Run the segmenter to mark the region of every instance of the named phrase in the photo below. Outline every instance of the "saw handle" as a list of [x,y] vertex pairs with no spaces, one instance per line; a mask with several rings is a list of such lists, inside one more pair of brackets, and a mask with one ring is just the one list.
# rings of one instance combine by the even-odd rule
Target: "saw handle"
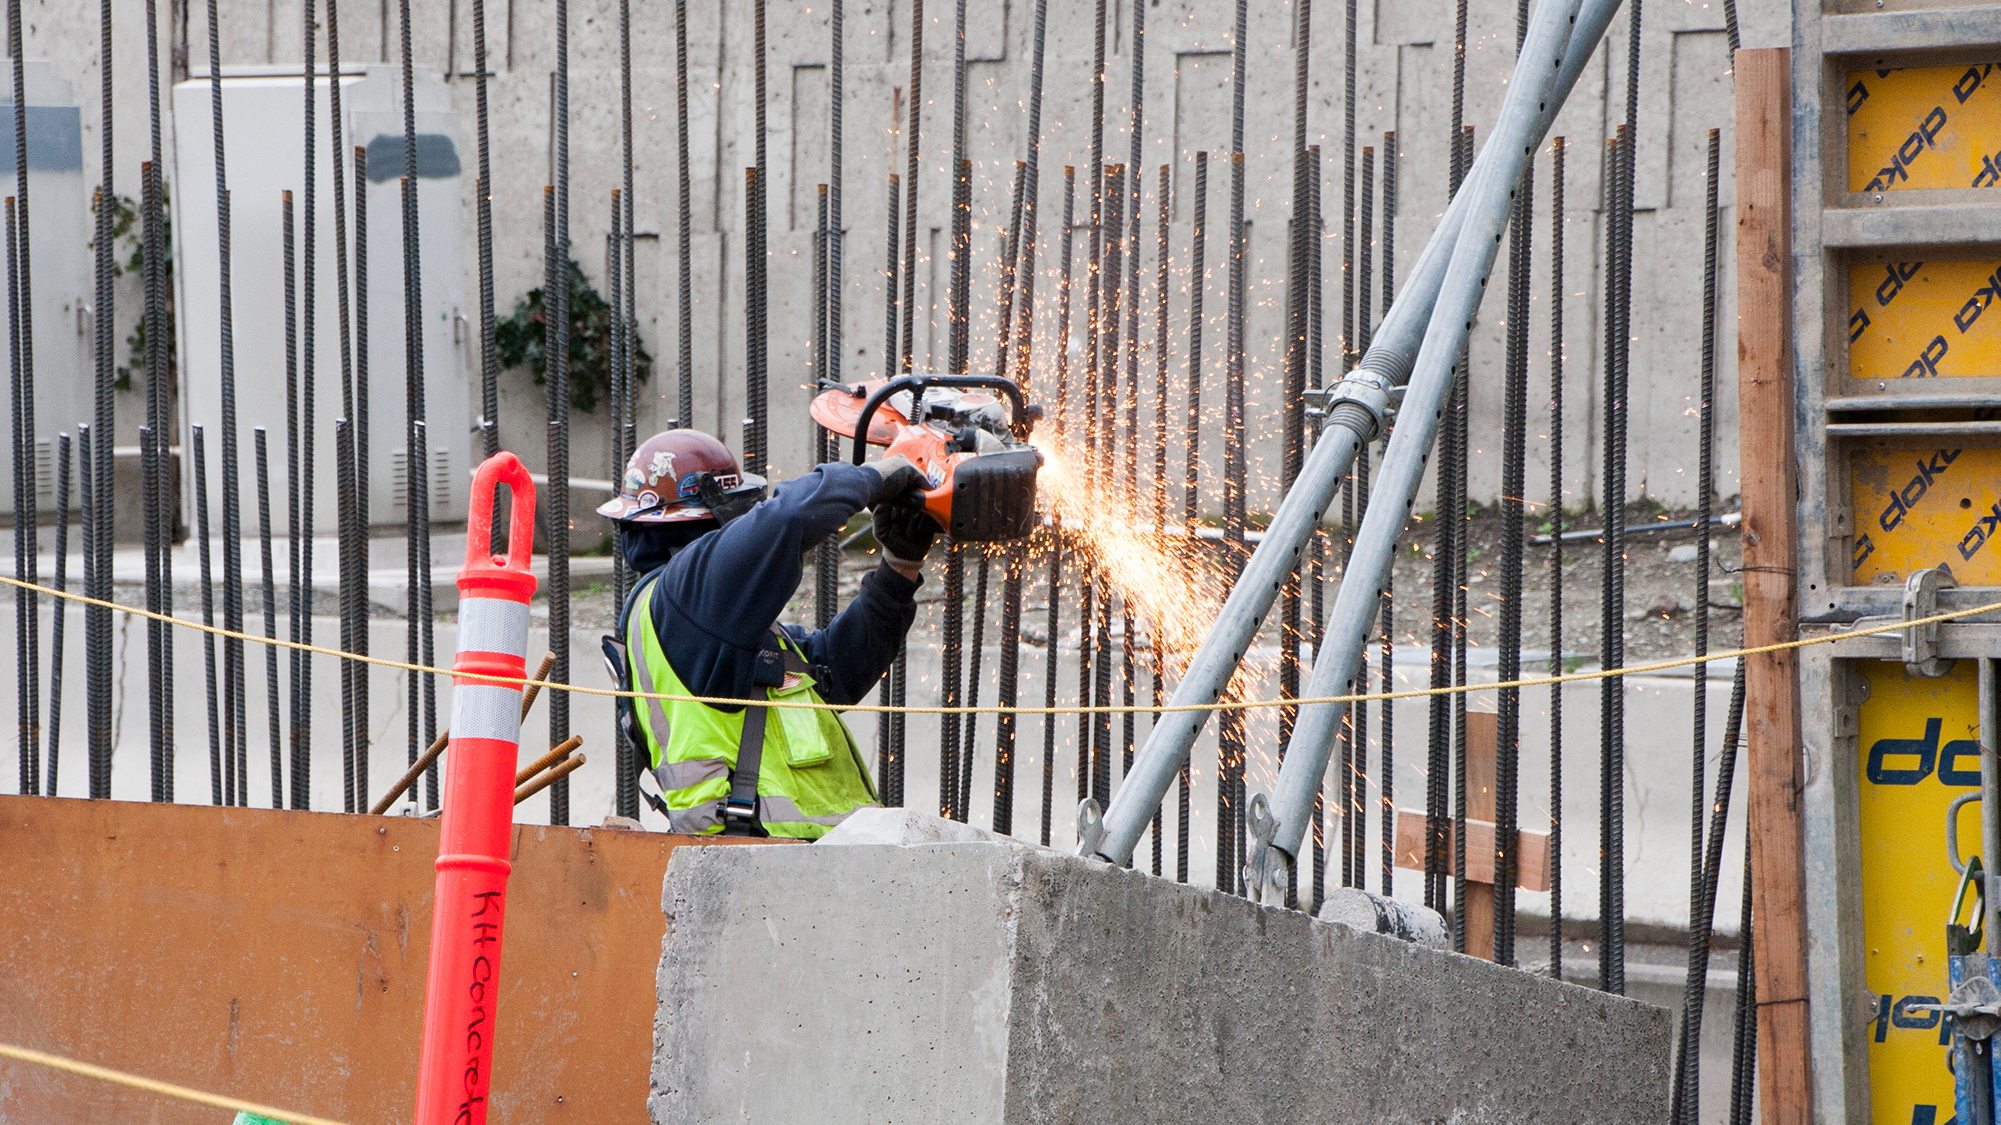
[[[903,375],[887,381],[871,394],[862,409],[855,426],[855,435],[866,435],[874,412],[894,394],[907,390],[921,403],[923,389],[932,386],[974,388],[999,390],[1011,401],[1012,411],[1011,427],[1018,437],[1025,438],[1032,421],[1030,410],[1018,385],[1011,380],[992,375]],[[867,441],[862,439],[855,442],[853,463],[860,466],[865,460]],[[912,424],[921,424],[922,418],[912,418]]]

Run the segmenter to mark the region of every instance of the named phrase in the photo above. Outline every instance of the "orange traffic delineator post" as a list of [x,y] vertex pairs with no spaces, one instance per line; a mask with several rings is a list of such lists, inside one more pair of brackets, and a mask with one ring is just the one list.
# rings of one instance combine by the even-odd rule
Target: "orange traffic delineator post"
[[[528,610],[537,583],[530,570],[536,492],[527,471],[512,453],[500,453],[486,460],[476,472],[469,507],[466,561],[459,575],[459,649],[455,662],[449,764],[443,798],[434,913],[415,1122],[419,1125],[483,1125],[486,1117],[494,1034],[520,721],[521,686],[467,678],[465,673],[519,677],[525,674]],[[491,553],[494,491],[504,483],[513,495],[507,556]]]

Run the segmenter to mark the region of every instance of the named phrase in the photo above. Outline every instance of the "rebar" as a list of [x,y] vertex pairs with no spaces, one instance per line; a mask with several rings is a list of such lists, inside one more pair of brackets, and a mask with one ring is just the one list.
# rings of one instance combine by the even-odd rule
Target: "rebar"
[[[845,227],[843,217],[844,131],[844,0],[832,0],[830,20],[828,209],[826,245],[826,295],[827,313],[825,377],[842,383],[842,294]],[[831,438],[833,458],[838,459],[838,438]],[[630,194],[631,172],[628,158],[627,185]]]
[[678,280],[677,288],[678,398],[675,426],[682,427],[693,426],[692,341],[692,216],[688,104],[688,69],[686,0],[675,0],[675,19],[677,116]]
[[[302,469],[300,435],[302,425],[310,429],[311,419],[301,415],[299,375],[300,369],[295,267],[295,230],[292,192],[281,193],[281,238],[286,387],[286,452],[288,576],[288,637],[295,646],[303,641],[303,616],[311,610],[303,599],[308,596],[309,580],[302,568]],[[289,650],[290,749],[295,786],[308,768],[309,745],[301,736],[299,709],[303,696],[302,663],[306,653],[296,648]],[[269,598],[274,582],[270,569],[268,491],[264,428],[256,428],[260,528],[265,548],[263,585]],[[270,680],[268,700],[275,767],[281,730],[276,647],[265,646]],[[273,769],[274,782],[282,776],[282,769]],[[345,787],[353,789],[351,777]]]
[[1753,882],[1750,856],[1748,847],[1744,867],[1739,937],[1738,984],[1736,996],[1731,1093],[1730,1125],[1749,1125],[1753,1119],[1757,1057],[1757,1038],[1758,1024],[1753,923]]
[[[317,178],[314,164],[316,87],[314,18],[310,0],[301,3],[304,74],[301,270],[300,275],[300,444],[297,474],[287,482],[299,498],[299,569],[303,590],[299,597],[302,608],[298,640],[309,645],[314,643],[312,614],[314,523],[314,487],[317,476],[315,453],[316,295],[316,243],[315,198]],[[297,650],[291,729],[295,756],[294,773],[310,771],[312,688],[311,654]],[[283,807],[283,791],[273,773],[273,807]],[[329,86],[338,84],[338,74],[330,76]],[[309,780],[301,784],[309,792]]]
[[[1075,168],[1064,166],[1064,201],[1061,232],[1056,359],[1056,390],[1053,423],[1058,444],[1065,440],[1069,385],[1069,367],[1074,236]],[[1049,522],[1049,569],[1047,581],[1045,707],[1056,707],[1060,648],[1062,568],[1065,535],[1060,516],[1053,514]],[[1057,718],[1053,711],[1043,717],[1043,780],[1040,831],[1040,843],[1049,846],[1052,830]],[[1084,772],[1080,767],[1077,773],[1081,790]],[[1042,0],[1038,0],[1038,13],[1042,11]]]
[[[226,183],[225,130],[220,79],[221,71],[217,0],[207,0],[212,131],[218,217],[219,312],[222,481],[223,621],[227,631],[242,633],[242,578],[240,501],[233,336],[233,305],[231,291],[231,200]],[[235,775],[244,737],[244,654],[241,641],[230,639],[223,643],[223,752],[226,756],[224,801],[236,803]]]
[[[1098,400],[1098,478],[1100,490],[1116,487],[1114,464],[1117,444],[1117,395],[1122,319],[1124,240],[1107,234],[1101,274],[1105,293],[1100,304],[1104,329],[1100,334],[1103,353],[1099,369],[1101,379]],[[1111,626],[1112,592],[1107,575],[1098,574],[1096,631],[1092,702],[1099,707],[1111,705]],[[1111,714],[1101,711],[1094,714],[1092,726],[1092,795],[1105,804],[1112,794],[1111,739]],[[1106,167],[1104,228],[1108,232],[1123,232],[1127,166],[1115,164]]]
[[[432,466],[421,428],[428,416],[423,331],[424,326],[414,102],[414,79],[409,0],[398,0],[403,120],[402,210],[406,354],[406,423],[411,433],[411,451],[406,466],[406,490],[410,548],[416,562],[407,599],[417,608],[414,623],[418,638],[418,662],[434,667],[434,627],[430,532],[430,490]],[[558,208],[560,228],[567,232],[567,79],[566,2],[558,0],[557,128]],[[427,672],[419,677],[422,700],[422,740],[427,746],[437,731],[435,677]],[[567,683],[567,635],[552,634],[552,644],[559,656],[558,677]],[[557,291],[556,320],[566,325],[565,286]],[[559,693],[551,702],[552,722],[559,709],[567,716],[567,693]],[[437,804],[437,777],[435,769],[427,777],[427,795]],[[553,504],[562,504],[561,488],[552,477]],[[557,581],[552,557],[551,586]],[[558,352],[556,362],[562,365],[566,353]],[[412,698],[409,705],[415,711],[419,700]]]
[[[21,459],[14,478],[23,483],[14,528],[22,558],[15,575],[35,585],[39,560],[35,432],[35,389],[33,355],[32,253],[22,17],[20,0],[8,0],[9,55],[12,60],[16,195],[9,205],[10,243],[17,243],[10,272],[14,369],[16,374],[17,449]],[[108,798],[110,768],[108,659],[102,667],[93,658],[86,678],[91,687],[90,730],[91,796]],[[39,596],[29,590],[16,608],[26,623],[20,665],[26,682],[20,696],[25,723],[21,744],[29,758],[37,741],[39,678]],[[89,551],[85,583],[93,596],[109,599],[109,551],[96,546]],[[108,656],[109,615],[95,607],[86,614],[86,649],[92,657]],[[99,257],[108,249],[108,207],[101,200],[97,207]],[[109,431],[107,387],[99,386],[99,430]],[[111,525],[94,511],[88,516],[98,538],[108,538]],[[108,450],[90,463],[103,480],[108,477]],[[103,186],[108,196],[109,173]]]
[[[913,370],[915,279],[919,232],[917,217],[921,134],[923,26],[923,0],[911,0],[910,77],[907,96],[908,123],[904,140],[907,162],[904,180],[904,245],[902,271],[900,371],[906,375]],[[902,715],[894,716],[897,737],[902,734]],[[885,378],[892,374],[886,369]]]
[[[491,172],[484,0],[472,0],[477,178],[474,186],[480,339],[481,409],[478,422],[484,458],[494,456],[500,449],[497,384],[499,367],[496,345],[495,296],[491,202],[493,179]],[[624,124],[625,188],[629,196],[631,187],[629,25],[626,0],[620,0],[620,23]],[[357,804],[365,800],[365,787],[357,797]],[[328,0],[330,11],[337,0]],[[333,35],[330,17],[329,44]]]
[[[1563,567],[1563,359],[1564,245],[1565,137],[1557,136],[1552,145],[1550,240],[1551,244],[1550,325],[1550,498],[1549,675],[1561,675],[1564,669],[1562,615]],[[1562,829],[1563,825],[1562,684],[1552,684],[1549,698],[1550,764],[1550,829],[1548,847],[1550,870],[1550,977],[1562,980]]]
[[754,172],[749,181],[746,248],[746,309],[747,313],[745,470],[769,476],[767,377],[767,203],[769,170],[767,163],[767,91],[766,0],[754,0]]
[[[50,646],[50,666],[46,734],[46,755],[42,767],[41,794],[52,797],[58,795],[63,659],[67,603],[57,599],[53,606]],[[54,556],[51,587],[59,593],[66,590],[68,547],[71,442],[66,432],[56,434]],[[145,440],[157,443],[149,431],[144,433]]]
[[[162,614],[161,563],[167,547],[160,526],[162,508],[159,495],[160,455],[152,422],[157,411],[157,390],[149,385],[157,371],[152,365],[157,349],[149,347],[147,354],[149,389],[147,424],[139,428],[143,549],[145,572],[145,604],[149,613]],[[165,683],[162,650],[166,628],[156,617],[146,621],[149,731],[153,763],[153,801],[171,801],[171,748],[166,741]],[[154,185],[150,163],[142,166],[141,212],[142,246],[150,249],[153,237]],[[66,608],[60,601],[53,604],[55,620],[60,623]],[[59,679],[58,658],[52,655],[51,680]],[[59,511],[67,506],[67,495],[54,497]],[[57,554],[65,553],[68,545],[57,539]],[[149,288],[146,294],[149,301],[158,294]]]
[[[211,570],[208,507],[208,488],[205,466],[203,426],[197,424],[190,427],[193,464],[192,482],[196,512],[196,531],[203,624],[211,630],[214,626],[213,586]],[[203,632],[203,641],[207,690],[206,694],[210,752],[212,804],[219,806],[225,803],[225,772],[222,723],[219,711],[218,673],[214,632]],[[84,491],[83,503],[89,506],[89,472],[81,473]],[[87,433],[80,430],[79,446],[87,442]],[[87,464],[87,456],[78,463]]]
[[[815,380],[827,380],[831,354],[829,330],[831,308],[829,266],[830,232],[830,206],[828,184],[817,184],[817,224],[814,243],[814,329],[815,352],[813,366]],[[814,610],[816,628],[826,629],[834,619],[838,596],[840,547],[836,536],[829,536],[814,548],[815,587]],[[815,464],[838,460],[837,438],[815,421],[812,425]]]
[[[142,281],[144,289],[144,358],[147,386],[147,421],[153,448],[149,501],[155,509],[152,542],[155,577],[154,611],[173,617],[172,545],[176,537],[180,473],[166,471],[167,451],[174,445],[171,412],[172,394],[166,384],[170,357],[164,344],[166,287],[165,271],[164,168],[161,120],[157,7],[153,0],[146,0],[146,23],[150,159],[142,165]],[[175,748],[174,629],[163,624],[153,650],[159,694],[155,708],[168,761],[164,799],[173,800],[174,771],[171,765]],[[52,651],[52,700],[59,662]],[[52,758],[56,712],[53,702],[50,714]],[[59,515],[68,502],[66,494],[58,498]],[[53,795],[54,772],[51,768],[49,793]],[[68,549],[59,543],[59,554]]]
[[[1392,895],[1397,811],[1394,802],[1394,704],[1387,700],[1381,710],[1379,756],[1379,798],[1381,821],[1380,889],[1384,896]],[[1381,309],[1387,317],[1395,296],[1395,261],[1394,244],[1398,155],[1396,131],[1384,131],[1382,141],[1381,256]],[[1380,598],[1380,690],[1386,694],[1394,689],[1394,569],[1383,582]],[[1369,329],[1369,340],[1372,347],[1375,330]],[[1316,657],[1324,633],[1316,641]]]
[[[1168,336],[1171,265],[1170,227],[1171,221],[1171,165],[1158,165],[1156,194],[1157,260],[1154,352],[1156,361],[1153,430],[1154,441],[1152,475],[1154,534],[1164,541],[1167,533],[1168,416],[1169,412]],[[1164,653],[1166,636],[1157,612],[1149,623],[1152,634],[1149,647],[1152,705],[1157,708],[1163,703],[1165,674]],[[1164,839],[1164,801],[1156,803],[1153,827],[1153,874],[1161,876]],[[1157,711],[1149,726],[1158,725]],[[1127,765],[1131,766],[1130,750]]]
[[[11,460],[13,491],[14,574],[28,574],[28,537],[21,532],[31,526],[28,515],[33,459],[32,435],[24,423],[32,408],[22,382],[18,230],[15,198],[5,199],[8,287],[11,412]],[[31,719],[31,699],[40,686],[30,678],[29,645],[38,615],[31,590],[19,585],[15,589],[17,660],[17,745],[28,749],[36,745]],[[38,789],[37,765],[33,752],[23,752],[19,764],[19,784],[22,795],[33,795]],[[85,550],[86,586],[94,594],[94,565],[92,552]],[[95,642],[95,632],[87,615],[87,646]],[[95,778],[95,745],[92,741],[92,774]],[[10,20],[16,15],[10,6]]]
[[[547,508],[549,645],[556,658],[547,682],[561,685],[571,683],[570,647],[569,498],[570,477],[569,448],[570,375],[568,354],[570,326],[569,285],[571,255],[569,233],[569,0],[557,0],[556,5],[554,244],[555,298],[548,384],[550,409]],[[570,737],[570,692],[558,690],[551,693],[548,710],[550,745],[558,744]],[[548,788],[551,824],[569,824],[570,779],[563,777]],[[758,1],[758,163],[762,172],[764,123],[763,84],[763,0]],[[756,456],[748,458],[753,472],[763,473],[762,444]],[[760,193],[759,249],[762,253],[762,202]],[[427,575],[425,612],[428,634],[429,606]],[[436,731],[427,728],[427,743]]]
[[[369,487],[371,450],[368,425],[369,381],[366,172],[366,148],[358,145],[353,149],[352,182],[354,192],[353,261],[354,317],[353,321],[354,393],[351,434],[353,487],[346,492],[351,496],[354,543],[353,569],[361,586],[357,591],[352,629],[355,653],[365,659],[370,651],[368,580],[371,525]],[[365,784],[368,774],[366,766],[372,737],[370,719],[370,680],[366,665],[357,665],[353,681],[357,752],[357,777]],[[310,794],[295,794],[296,807],[306,806]],[[329,45],[333,42],[330,23]]]
[[[340,590],[341,650],[351,654],[357,650],[356,630],[367,627],[359,615],[366,576],[357,572],[355,564],[357,528],[351,495],[355,487],[353,433],[351,422],[345,416],[335,421],[336,486],[341,498],[337,511],[340,570]],[[365,677],[369,666],[345,658],[340,662],[344,759],[345,772],[356,780],[343,791],[343,807],[349,810],[359,808],[365,797],[367,780],[366,753],[357,724],[356,680]]]
[[[113,256],[113,215],[116,205],[114,174],[114,70],[112,0],[99,0],[99,110],[100,174],[94,250],[95,295],[91,318],[95,341],[93,424],[101,438],[95,451],[100,485],[110,489],[113,478],[115,338],[116,319]],[[107,779],[111,768],[111,614],[99,607],[102,668],[91,667],[98,681],[100,717],[106,722],[102,735]],[[112,504],[105,503],[95,512],[98,596],[108,602],[112,597]],[[151,755],[150,786],[156,801],[165,793],[171,758],[166,744],[160,740],[157,718],[148,720],[155,739]],[[28,228],[25,160],[18,166],[22,209],[23,313],[29,313],[28,280],[31,241]],[[31,625],[29,663],[31,677],[40,678],[38,608]],[[38,700],[30,694],[30,727],[39,727]],[[38,547],[30,531],[31,571],[38,564]],[[18,78],[24,53],[13,52]],[[17,98],[16,113],[23,109]]]
[[[1726,813],[1742,705],[1744,659],[1738,659],[1722,760],[1718,762],[1717,799],[1705,802],[1706,715],[1708,663],[1697,663],[1693,672],[1691,772],[1691,848],[1689,966],[1684,988],[1681,1034],[1669,1120],[1676,1125],[1697,1120],[1700,1107],[1700,1039],[1717,868],[1720,863],[1723,828],[1721,816]],[[1716,317],[1719,228],[1720,129],[1709,130],[1705,210],[1705,242],[1702,287],[1702,349],[1700,354],[1697,523],[1700,533],[1694,563],[1693,649],[1697,657],[1709,651],[1710,524],[1714,486],[1714,417]],[[1705,811],[1713,809],[1719,820],[1705,840]]]
[[[277,615],[271,527],[271,512],[266,431],[263,426],[253,429],[255,481],[259,521],[261,572],[265,634],[267,640],[276,641]],[[279,649],[276,644],[265,644],[267,687],[267,720],[270,754],[273,808],[284,808],[284,772],[281,746],[283,727],[280,717]],[[353,788],[352,763],[350,759],[346,787],[351,792]],[[296,741],[293,745],[295,778],[299,748]],[[296,692],[296,663],[294,659],[294,688]],[[353,812],[355,808],[349,807],[343,811]],[[293,588],[296,603],[296,583]]]
[[[1500,500],[1502,536],[1500,567],[1502,587],[1498,674],[1504,683],[1521,678],[1522,597],[1524,585],[1523,525],[1526,475],[1528,328],[1533,201],[1533,162],[1528,163],[1518,184],[1509,234],[1508,303],[1504,382],[1502,484]],[[1515,898],[1518,875],[1518,772],[1521,711],[1520,688],[1501,688],[1498,699],[1495,795],[1493,958],[1500,964],[1514,964]],[[1518,40],[1526,33],[1527,3],[1518,3]]]
[[[885,296],[885,341],[881,373],[884,380],[894,377],[897,369],[898,297],[899,270],[898,265],[901,182],[898,173],[889,172],[886,213]],[[877,781],[884,806],[899,807],[902,802],[902,764],[896,754],[892,736],[897,715],[884,713],[877,716]],[[876,699],[879,705],[891,705],[896,676],[893,670],[882,677]],[[899,645],[899,662],[903,656]]]
[[[988,593],[991,564],[990,548],[984,543],[975,548],[979,555],[972,616],[972,632],[965,692],[966,706],[978,707],[982,682],[981,670],[988,605]],[[977,711],[969,711],[966,716],[965,732],[961,744],[953,806],[961,821],[971,821],[971,782],[977,750]]]
[[[1608,224],[1608,277],[1611,290],[1606,319],[1607,338],[1603,418],[1604,433],[1603,508],[1608,517],[1604,539],[1601,590],[1601,667],[1614,670],[1624,663],[1624,533],[1627,403],[1620,350],[1624,331],[1620,317],[1619,282],[1627,267],[1622,230],[1630,135],[1623,125],[1607,151],[1611,174],[1611,220]],[[1624,785],[1623,726],[1623,677],[1613,676],[1600,681],[1600,916],[1599,985],[1605,991],[1623,993],[1623,807]]]

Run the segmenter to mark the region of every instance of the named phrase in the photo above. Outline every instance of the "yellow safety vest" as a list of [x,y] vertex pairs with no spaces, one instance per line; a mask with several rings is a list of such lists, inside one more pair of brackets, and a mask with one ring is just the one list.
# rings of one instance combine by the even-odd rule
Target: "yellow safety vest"
[[[856,809],[878,801],[860,750],[841,718],[832,710],[746,706],[733,714],[702,703],[634,699],[637,724],[667,801],[672,831],[691,834],[714,834],[729,830],[811,840],[824,835]],[[651,618],[651,599],[644,583],[634,592],[625,644],[633,686],[644,693],[693,695],[667,660]],[[783,682],[762,688],[768,700],[823,702],[812,671],[788,635],[774,627],[774,641],[762,658],[784,663]]]

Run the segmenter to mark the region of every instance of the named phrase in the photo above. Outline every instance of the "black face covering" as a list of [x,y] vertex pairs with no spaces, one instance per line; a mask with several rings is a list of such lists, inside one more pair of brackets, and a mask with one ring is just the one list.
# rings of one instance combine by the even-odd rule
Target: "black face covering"
[[713,518],[669,523],[618,523],[619,548],[635,576],[643,576],[667,562],[674,553],[708,533],[721,527]]

